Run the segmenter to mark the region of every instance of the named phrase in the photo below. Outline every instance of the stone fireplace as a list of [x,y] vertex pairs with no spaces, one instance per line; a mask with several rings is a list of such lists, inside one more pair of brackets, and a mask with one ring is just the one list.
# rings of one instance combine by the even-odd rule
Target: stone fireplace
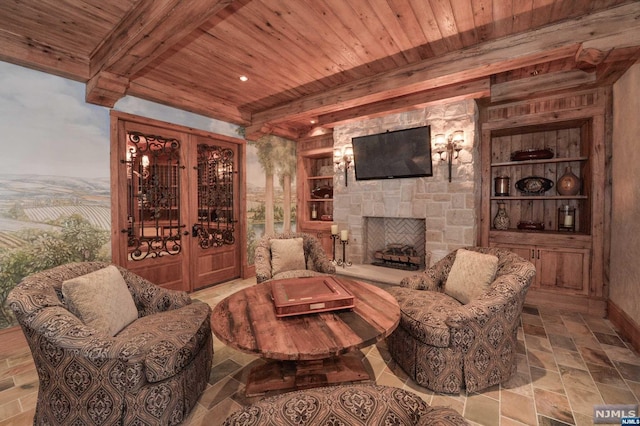
[[[425,253],[426,235],[425,218],[411,218],[372,217],[364,217],[363,240],[364,238],[363,248],[364,258],[362,263],[369,264],[383,264],[380,266],[388,266],[393,265],[392,261],[386,262],[383,260],[375,257],[375,253],[386,250],[391,246],[410,247],[415,252],[415,256],[421,259],[416,269],[423,269],[425,266]],[[403,270],[402,263],[406,263],[409,270],[409,264],[414,264],[414,259],[409,259],[395,266]]]
[[[432,153],[433,177],[356,181],[353,170],[348,171],[348,187],[343,173],[334,174],[334,221],[340,229],[349,229],[349,243],[346,249],[348,260],[357,265],[370,264],[378,244],[397,243],[389,238],[394,234],[402,235],[407,243],[419,247],[423,255],[434,254],[436,260],[445,253],[458,248],[475,244],[477,238],[476,211],[480,198],[480,165],[476,126],[478,110],[473,99],[439,104],[414,110],[356,122],[350,122],[333,128],[334,148],[350,144],[354,137],[427,125],[431,127],[431,136],[441,133],[448,135],[457,130],[464,131],[465,139],[459,157],[453,161],[452,182],[448,181],[446,161],[441,161],[437,153]],[[406,226],[403,221],[399,226],[392,219],[416,221],[421,223],[419,230],[400,232]],[[391,222],[391,230],[376,228]],[[383,225],[377,224],[376,220],[382,220]],[[413,240],[418,235],[421,241]]]

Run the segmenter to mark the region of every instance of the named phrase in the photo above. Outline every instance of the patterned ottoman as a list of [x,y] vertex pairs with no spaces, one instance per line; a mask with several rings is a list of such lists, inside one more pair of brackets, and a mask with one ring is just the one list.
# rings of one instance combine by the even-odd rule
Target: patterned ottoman
[[291,392],[263,399],[232,414],[224,422],[225,426],[271,425],[276,426],[294,425],[298,426],[321,425],[333,426],[374,425],[426,425],[455,426],[469,424],[455,410],[445,407],[431,407],[417,395],[411,392],[397,388],[377,385],[343,385],[339,386],[323,387]]

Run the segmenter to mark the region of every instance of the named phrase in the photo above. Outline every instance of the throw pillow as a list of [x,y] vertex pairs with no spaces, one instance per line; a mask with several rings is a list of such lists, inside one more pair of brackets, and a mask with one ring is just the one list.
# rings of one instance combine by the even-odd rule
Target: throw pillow
[[293,270],[302,270],[306,269],[303,245],[303,238],[299,237],[298,238],[282,239],[272,239],[270,242],[271,250],[272,276],[284,271]]
[[456,257],[449,274],[445,286],[445,293],[461,302],[461,303],[466,304],[485,293],[494,280],[497,270],[498,260],[497,256],[461,249],[456,252]]
[[115,266],[111,265],[105,268],[62,282],[62,292],[70,311],[80,319],[84,324],[104,333],[110,336],[116,335],[119,331],[138,318],[138,313],[135,303],[119,270]]

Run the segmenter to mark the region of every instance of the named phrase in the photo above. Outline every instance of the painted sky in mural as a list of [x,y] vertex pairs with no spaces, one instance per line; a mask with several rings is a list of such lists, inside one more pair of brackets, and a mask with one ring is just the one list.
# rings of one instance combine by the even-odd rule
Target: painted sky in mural
[[15,174],[36,173],[42,175],[61,175],[75,177],[108,177],[109,163],[108,109],[84,103],[84,85],[79,83],[12,65],[0,62],[0,126],[2,133],[4,154],[0,156],[0,173],[5,174]]
[[[109,108],[84,103],[85,88],[84,84],[0,61],[0,126],[3,136],[5,155],[0,156],[0,174],[36,173],[42,175],[57,175],[75,177],[109,177]],[[227,123],[132,97],[125,97],[116,104],[113,109],[238,138],[237,126]]]

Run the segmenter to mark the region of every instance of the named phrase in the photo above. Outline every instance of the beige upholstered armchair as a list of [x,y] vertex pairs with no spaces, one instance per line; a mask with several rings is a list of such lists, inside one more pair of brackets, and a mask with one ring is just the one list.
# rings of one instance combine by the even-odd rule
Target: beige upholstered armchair
[[[387,339],[388,347],[393,358],[417,383],[434,391],[448,393],[458,393],[464,388],[469,392],[477,391],[508,380],[516,368],[517,330],[526,293],[535,275],[535,268],[532,263],[507,250],[491,248],[469,248],[453,251],[422,274],[402,279],[401,286],[388,289],[396,297],[401,309],[401,318],[399,326]],[[479,281],[485,281],[484,286],[478,285]],[[474,286],[464,286],[475,281]]]
[[[39,377],[39,388],[34,425],[109,425],[120,424],[175,425],[184,420],[207,385],[213,353],[209,305],[199,301],[192,301],[186,293],[164,289],[122,268],[99,262],[88,262],[63,265],[28,276],[10,292],[8,302],[22,328],[31,350]],[[86,305],[96,294],[100,302]],[[117,314],[108,316],[108,309],[115,309]],[[106,306],[107,318],[98,315],[105,312]]]
[[335,265],[330,261],[317,238],[305,233],[295,233],[288,232],[277,234],[265,235],[259,241],[255,251],[255,258],[256,278],[258,283],[273,279],[279,279],[316,276],[336,273]]

